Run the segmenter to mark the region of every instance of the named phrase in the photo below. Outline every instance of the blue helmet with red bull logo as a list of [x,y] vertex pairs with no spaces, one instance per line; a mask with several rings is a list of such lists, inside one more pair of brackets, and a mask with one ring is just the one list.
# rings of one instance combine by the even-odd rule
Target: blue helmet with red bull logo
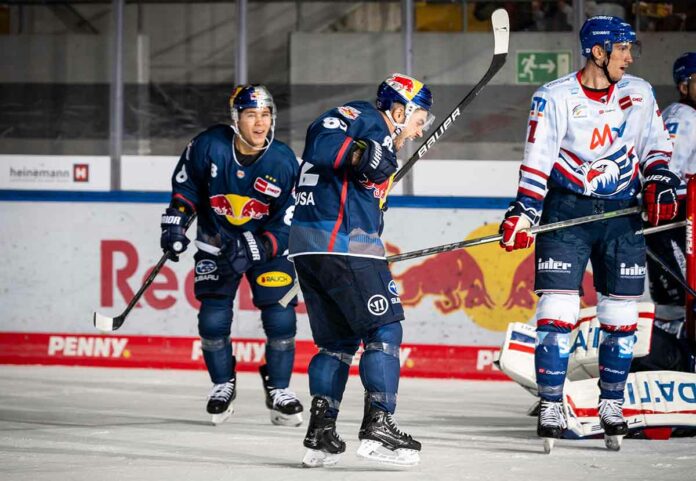
[[676,85],[689,80],[692,74],[696,73],[696,52],[687,52],[676,59],[673,68],[673,78]]
[[[394,125],[399,129],[403,129],[406,125],[412,113],[419,109],[422,109],[429,113],[427,124],[429,126],[434,118],[430,112],[433,102],[433,97],[429,88],[423,83],[412,77],[398,73],[394,73],[381,83],[378,88],[376,103],[378,110],[383,111]],[[397,123],[393,118],[390,111],[394,103],[399,103],[405,106],[405,119],[403,123]]]
[[[259,84],[237,85],[229,98],[230,111],[232,122],[232,127],[237,135],[248,145],[256,150],[263,150],[268,147],[273,140],[276,117],[276,107],[272,96],[269,91],[265,86]],[[271,116],[270,138],[264,148],[257,149],[252,146],[240,135],[238,127],[239,115],[243,110],[248,109],[266,108],[270,108]]]
[[609,55],[613,48],[613,44],[618,43],[629,43],[639,45],[636,34],[631,25],[618,17],[608,16],[597,16],[586,19],[580,31],[581,54],[590,59],[592,48],[596,45],[601,46]]

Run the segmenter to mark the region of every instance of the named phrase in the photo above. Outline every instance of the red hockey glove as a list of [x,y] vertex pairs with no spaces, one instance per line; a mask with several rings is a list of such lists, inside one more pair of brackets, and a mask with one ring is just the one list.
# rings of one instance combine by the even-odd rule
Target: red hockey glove
[[677,214],[677,189],[680,184],[680,180],[678,176],[672,172],[666,169],[662,169],[650,174],[645,178],[643,186],[643,200],[649,223],[655,227],[661,221],[668,221],[674,219]]
[[[518,249],[528,248],[533,244],[535,236],[529,230],[536,221],[537,216],[533,214],[519,202],[512,202],[505,215],[505,218],[500,227],[498,232],[504,236],[500,242],[500,246],[509,252]],[[530,213],[532,218],[530,220]]]

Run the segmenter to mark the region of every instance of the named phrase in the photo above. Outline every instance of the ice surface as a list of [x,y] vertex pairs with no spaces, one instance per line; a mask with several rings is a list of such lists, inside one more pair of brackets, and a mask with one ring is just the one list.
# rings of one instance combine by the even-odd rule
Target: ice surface
[[[205,398],[210,386],[205,371],[169,371],[64,367],[2,366],[0,373],[0,480],[152,481],[287,480],[489,480],[632,480],[663,479],[671,481],[696,479],[696,438],[665,441],[625,440],[621,452],[607,452],[602,439],[583,441],[557,441],[552,455],[544,455],[542,442],[535,435],[535,419],[523,415],[533,398],[512,382],[470,382],[450,380],[402,379],[397,417],[401,427],[423,443],[422,462],[418,467],[407,469],[373,465],[356,458],[357,433],[362,413],[362,389],[359,379],[351,376],[337,427],[349,447],[336,467],[310,470],[300,468],[306,424],[298,428],[272,426],[265,406],[260,377],[252,373],[239,373],[235,413],[229,421],[218,427],[212,426],[205,411]],[[307,408],[309,403],[307,376],[295,374],[291,388],[297,391]]]

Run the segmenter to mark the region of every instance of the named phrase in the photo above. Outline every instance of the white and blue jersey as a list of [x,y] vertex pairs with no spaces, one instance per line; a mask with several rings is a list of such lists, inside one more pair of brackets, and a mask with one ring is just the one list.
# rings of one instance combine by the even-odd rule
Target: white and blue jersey
[[296,207],[290,234],[289,257],[306,254],[334,254],[381,258],[386,254],[380,236],[382,228],[382,205],[388,193],[390,181],[376,184],[353,173],[348,156],[353,139],[372,139],[391,151],[393,141],[387,124],[380,111],[368,102],[355,101],[333,109],[320,116],[308,128],[300,175],[296,187]]
[[691,176],[696,175],[696,110],[691,106],[684,103],[673,103],[665,109],[664,114],[665,123],[674,146],[674,150],[670,164],[670,169],[681,177],[681,184],[678,190],[679,198],[685,198],[686,194],[686,180]]
[[653,90],[649,83],[637,77],[626,75],[617,83],[610,87],[605,97],[595,101],[587,95],[580,83],[580,72],[575,72],[540,87],[533,96],[529,118],[524,159],[521,166],[517,200],[537,214],[541,212],[544,199],[549,190],[558,190],[582,196],[612,200],[627,200],[635,198],[641,190],[640,173],[667,168],[672,154],[672,144],[655,99]]
[[179,201],[188,204],[198,214],[198,247],[203,249],[207,245],[219,248],[224,241],[226,233],[237,233],[243,230],[267,237],[272,248],[269,257],[283,254],[287,247],[290,223],[292,218],[293,204],[292,190],[300,167],[290,147],[275,139],[268,147],[251,165],[243,166],[237,161],[234,149],[234,130],[228,125],[216,125],[196,136],[189,144],[179,160],[172,177],[173,197]]

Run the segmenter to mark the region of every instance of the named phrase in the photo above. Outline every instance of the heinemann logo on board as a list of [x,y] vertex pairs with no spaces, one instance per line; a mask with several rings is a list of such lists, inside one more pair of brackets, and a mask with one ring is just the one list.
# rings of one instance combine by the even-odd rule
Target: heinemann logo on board
[[60,168],[53,168],[9,167],[9,182],[34,182],[41,183],[45,182],[56,183],[85,182],[89,181],[89,164],[73,164],[72,169]]

